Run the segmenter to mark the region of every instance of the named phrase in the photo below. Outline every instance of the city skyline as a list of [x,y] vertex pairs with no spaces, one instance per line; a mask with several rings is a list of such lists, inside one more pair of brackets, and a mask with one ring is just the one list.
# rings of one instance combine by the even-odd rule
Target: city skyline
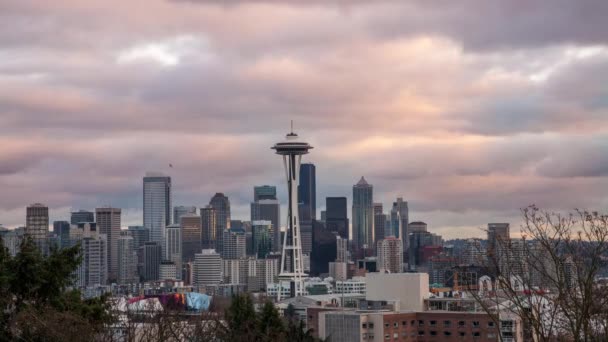
[[288,128],[290,119],[316,149],[307,161],[316,165],[318,218],[326,197],[347,197],[350,219],[351,187],[362,175],[374,186],[374,201],[383,203],[386,212],[395,198],[402,197],[410,206],[410,219],[427,222],[430,230],[445,237],[481,237],[488,222],[509,222],[515,232],[521,221],[519,209],[533,203],[548,210],[569,211],[575,208],[598,210],[608,205],[604,189],[608,187],[606,76],[608,49],[604,19],[608,4],[598,1],[563,2],[540,1],[534,6],[521,2],[500,3],[469,1],[462,4],[383,1],[373,2],[316,1],[310,3],[263,1],[231,1],[229,6],[216,1],[149,1],[139,20],[124,20],[139,8],[121,2],[77,3],[66,1],[47,3],[10,0],[0,5],[0,20],[12,29],[0,36],[1,52],[8,57],[0,61],[0,158],[0,222],[8,227],[25,226],[25,207],[36,202],[49,206],[50,221],[69,219],[71,211],[90,210],[107,205],[122,209],[122,226],[142,225],[141,177],[148,171],[164,172],[172,177],[173,206],[188,205],[203,207],[217,191],[229,196],[233,218],[249,218],[252,185],[274,184],[283,209],[287,200],[279,162],[265,151]]

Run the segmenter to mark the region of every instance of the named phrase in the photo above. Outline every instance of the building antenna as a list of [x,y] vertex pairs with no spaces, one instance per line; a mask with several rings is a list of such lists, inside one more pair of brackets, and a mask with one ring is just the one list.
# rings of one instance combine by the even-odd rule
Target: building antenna
[[291,132],[293,135],[293,120],[291,120]]

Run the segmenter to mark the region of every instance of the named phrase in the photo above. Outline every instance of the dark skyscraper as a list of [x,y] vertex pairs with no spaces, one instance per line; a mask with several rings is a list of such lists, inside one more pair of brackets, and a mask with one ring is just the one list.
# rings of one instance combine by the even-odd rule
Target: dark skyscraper
[[337,254],[336,232],[328,230],[323,223],[324,222],[314,220],[312,227],[312,242],[313,246],[310,258],[310,270],[311,275],[317,276],[321,274],[329,272],[329,262],[332,262],[336,260]]
[[200,215],[184,215],[180,217],[182,252],[182,260],[185,262],[193,261],[196,253],[200,253],[203,248],[202,245],[203,238],[202,233],[202,220]]
[[95,222],[94,214],[95,213],[90,211],[84,210],[80,210],[75,212],[71,212],[70,224],[76,225],[76,224],[85,222]]
[[385,239],[385,228],[387,219],[385,214],[383,212],[383,207],[382,203],[374,203],[373,207],[374,215],[374,240],[375,238],[374,246],[377,246],[377,241]]
[[66,221],[54,221],[53,224],[53,233],[58,237],[59,241],[59,247],[62,248],[69,247],[70,231],[70,223]]
[[[200,209],[201,223],[201,243],[202,249],[216,249],[217,239],[217,210],[211,206],[207,206]],[[200,251],[196,252],[199,253]]]
[[298,199],[300,220],[305,221],[310,221],[316,218],[316,169],[314,164],[310,163],[303,163],[300,167],[300,182],[298,188]]
[[221,255],[223,247],[223,235],[224,231],[230,228],[231,213],[230,212],[230,202],[227,196],[222,193],[216,193],[210,201],[210,206],[216,210],[216,251]]
[[146,242],[142,248],[143,250],[143,271],[142,278],[146,281],[155,281],[159,279],[159,275],[161,259],[162,248],[158,242]]
[[339,236],[345,239],[349,239],[349,220],[347,216],[347,197],[326,197],[326,212],[325,216],[326,228],[329,231],[333,232],[337,232]]

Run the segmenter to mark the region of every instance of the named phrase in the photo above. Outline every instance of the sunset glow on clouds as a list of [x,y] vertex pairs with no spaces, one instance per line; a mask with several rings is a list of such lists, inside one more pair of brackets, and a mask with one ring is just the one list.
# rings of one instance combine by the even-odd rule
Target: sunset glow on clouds
[[123,225],[141,223],[141,178],[146,171],[166,171],[174,178],[174,204],[204,206],[215,192],[225,192],[230,198],[235,218],[248,219],[253,185],[277,184],[285,201],[282,164],[269,147],[284,136],[293,118],[298,133],[316,148],[305,158],[317,165],[318,204],[322,210],[325,196],[352,196],[351,186],[363,175],[374,185],[374,199],[388,207],[397,195],[409,201],[413,219],[429,222],[429,229],[447,237],[482,236],[479,228],[492,221],[509,221],[517,227],[520,208],[532,204],[552,210],[583,208],[603,210],[608,207],[608,1],[575,1],[325,1],[59,1],[11,0],[0,3],[0,223],[11,227],[25,224],[25,206],[38,201],[49,205],[52,219],[66,219],[70,209],[89,208],[108,204],[124,208]]

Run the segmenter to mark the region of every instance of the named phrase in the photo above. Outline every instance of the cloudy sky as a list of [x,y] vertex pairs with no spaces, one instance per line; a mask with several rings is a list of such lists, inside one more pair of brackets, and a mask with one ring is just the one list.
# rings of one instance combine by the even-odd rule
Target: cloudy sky
[[107,205],[123,207],[123,226],[142,222],[142,177],[146,171],[167,171],[173,178],[175,204],[205,205],[216,191],[229,195],[235,218],[248,219],[253,184],[277,184],[285,201],[282,162],[268,147],[283,137],[293,119],[298,133],[316,148],[305,158],[317,165],[318,202],[321,210],[326,196],[352,196],[351,186],[363,175],[374,185],[374,199],[388,207],[397,195],[409,200],[412,219],[428,221],[430,230],[448,237],[479,236],[486,222],[507,221],[518,227],[519,209],[533,203],[543,208],[564,211],[574,208],[605,209],[608,205],[608,4],[606,0],[417,1],[389,0],[240,1],[2,0],[0,4],[0,223],[12,227],[24,224],[26,205],[38,201],[50,206],[51,220],[68,218],[69,210]]

